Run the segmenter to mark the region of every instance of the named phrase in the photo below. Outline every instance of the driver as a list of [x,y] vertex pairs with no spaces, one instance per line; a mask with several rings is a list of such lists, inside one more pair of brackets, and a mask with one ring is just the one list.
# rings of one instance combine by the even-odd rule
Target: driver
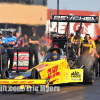
[[58,52],[57,50],[53,50],[52,54],[53,52],[52,57],[53,60],[57,60],[58,58],[58,54],[57,56]]

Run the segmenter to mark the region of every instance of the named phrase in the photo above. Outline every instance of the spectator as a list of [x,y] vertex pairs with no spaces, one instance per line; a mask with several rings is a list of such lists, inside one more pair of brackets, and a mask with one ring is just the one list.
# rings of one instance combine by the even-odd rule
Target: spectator
[[17,40],[16,43],[15,47],[24,47],[24,42],[22,38],[20,36],[19,32],[17,32],[16,35]]
[[33,66],[33,62],[32,57],[33,59],[33,53],[35,56],[35,62],[34,66],[38,65],[39,61],[38,63],[38,48],[39,42],[39,38],[36,34],[35,30],[33,30],[33,37],[32,35],[29,39],[30,50],[29,48],[29,68],[30,70]]
[[7,37],[6,38],[8,42],[9,46],[7,49],[8,57],[8,61],[10,57],[10,64],[9,71],[11,72],[12,71],[13,63],[14,53],[14,49],[16,41],[17,40],[15,36],[13,36],[14,31],[12,30],[9,31],[9,36]]
[[[2,68],[7,68],[8,66],[7,65],[6,49],[9,45],[8,45],[8,42],[6,38],[3,38],[3,36],[2,36],[2,32],[0,31],[0,74],[1,74],[1,66]],[[2,57],[2,61],[1,61],[1,57]],[[1,56],[2,55],[2,56]],[[2,62],[2,63],[1,63]],[[1,65],[2,64],[2,65]]]
[[70,33],[72,34],[69,36],[73,37],[74,35],[74,33]]
[[28,47],[29,43],[28,42],[28,38],[27,34],[24,34],[24,40],[23,38],[24,42],[24,47]]
[[45,41],[45,38],[46,37],[42,36],[40,42],[39,40],[40,50],[45,52],[46,54],[47,50],[47,41]]
[[95,53],[96,55],[96,59],[95,63],[98,64],[99,62],[99,64],[98,68],[96,65],[96,76],[98,76],[99,75],[100,77],[100,35],[98,35],[98,39],[96,41],[95,39],[96,49]]

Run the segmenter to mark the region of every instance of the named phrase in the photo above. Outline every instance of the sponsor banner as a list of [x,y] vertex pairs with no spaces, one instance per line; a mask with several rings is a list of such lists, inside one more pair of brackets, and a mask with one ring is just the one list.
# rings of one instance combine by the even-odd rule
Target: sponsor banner
[[[93,40],[97,39],[98,35],[100,34],[100,30],[98,28],[98,23],[83,23],[82,26],[81,36],[84,37],[85,37],[86,33],[89,33],[91,37]],[[98,12],[84,11],[80,11],[66,10],[59,10],[59,15],[69,15],[84,16],[98,16]],[[56,32],[57,32],[57,22],[52,22],[52,25],[50,23],[50,11],[51,11],[49,8],[48,11],[47,21],[46,28],[46,33],[50,33],[51,31]],[[76,30],[78,30],[80,26],[80,23],[76,23],[72,22],[69,24],[69,28],[70,34],[73,33],[74,33],[74,36],[76,34]],[[59,23],[58,27],[59,25],[58,32],[61,34],[65,34],[65,31],[67,27],[67,22],[59,22],[58,25]],[[56,10],[52,10],[53,13],[53,15],[57,15],[57,11]],[[48,42],[52,42],[48,39],[47,40]],[[100,21],[100,16],[99,19]],[[51,25],[52,27],[49,26]]]
[[46,83],[46,80],[38,79],[1,79],[0,81],[0,85],[46,85],[47,81]]
[[1,27],[1,31],[8,31],[13,30],[11,31],[15,31],[17,30],[13,28],[3,29]]
[[70,72],[70,82],[83,82],[83,69],[71,69]]
[[[28,70],[29,62],[29,52],[19,52],[18,55],[18,69],[19,69],[22,70],[20,69],[24,70]],[[17,69],[17,52],[14,52],[14,58],[13,65],[13,69]],[[8,65],[10,65],[10,59],[8,62]],[[33,60],[34,60],[34,59],[33,58]]]

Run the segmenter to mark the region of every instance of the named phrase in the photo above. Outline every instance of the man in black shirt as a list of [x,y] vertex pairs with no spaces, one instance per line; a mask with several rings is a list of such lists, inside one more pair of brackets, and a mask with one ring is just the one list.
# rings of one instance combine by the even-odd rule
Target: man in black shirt
[[3,70],[3,68],[5,68],[9,67],[7,65],[7,56],[6,52],[7,52],[6,48],[9,46],[8,43],[7,39],[1,36],[3,35],[1,31],[0,32],[0,75],[1,73],[1,66]]
[[38,49],[39,41],[39,37],[37,36],[35,31],[33,31],[33,36],[29,37],[29,46],[30,44],[29,53],[29,68],[30,70],[33,66],[33,59],[32,61],[33,57],[33,53],[35,56],[35,62],[34,66],[38,65],[39,64],[38,59]]
[[[95,39],[96,49],[96,54],[95,52],[96,56],[96,64],[99,63],[99,72],[100,70],[100,35],[98,35],[98,39],[96,41]],[[100,71],[98,74],[98,67],[96,65],[96,76],[99,74],[100,77]]]
[[17,38],[16,40],[16,38],[13,34],[15,33],[13,32],[15,31],[11,30],[7,33],[9,33],[9,37],[8,35],[6,38],[8,42],[9,46],[7,49],[7,56],[9,61],[9,57],[10,59],[9,73],[10,72],[12,72],[13,63],[14,55],[14,50]]

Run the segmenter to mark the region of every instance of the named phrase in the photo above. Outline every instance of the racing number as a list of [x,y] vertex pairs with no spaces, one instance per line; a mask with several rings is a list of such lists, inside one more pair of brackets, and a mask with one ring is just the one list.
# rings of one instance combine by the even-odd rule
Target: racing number
[[58,69],[58,65],[53,67],[49,69],[48,70],[48,76],[50,79],[56,76],[56,73]]

